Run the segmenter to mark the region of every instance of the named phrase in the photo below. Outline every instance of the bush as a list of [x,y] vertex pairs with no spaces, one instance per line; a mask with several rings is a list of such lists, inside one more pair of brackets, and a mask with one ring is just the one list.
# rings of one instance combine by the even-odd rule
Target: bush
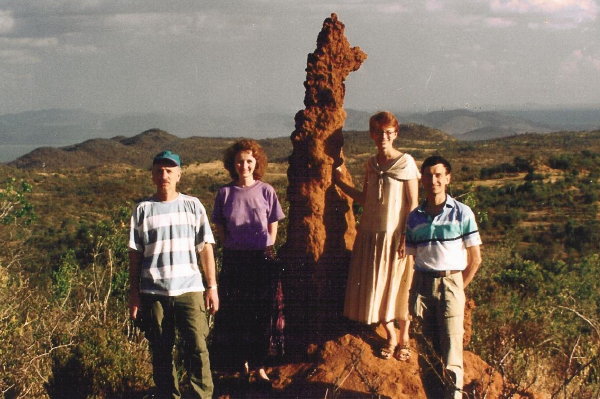
[[480,173],[480,179],[489,179],[506,173],[513,174],[521,172],[527,172],[530,174],[532,174],[534,170],[532,166],[530,161],[521,157],[515,157],[512,164],[504,163],[490,167],[481,168]]
[[519,293],[523,296],[536,294],[540,288],[541,284],[544,280],[544,274],[540,265],[532,261],[516,259],[513,262],[506,264],[505,267],[494,276],[494,280],[505,289],[509,289]]
[[28,199],[26,195],[32,192],[32,186],[28,183],[24,181],[17,182],[16,178],[9,178],[4,181],[0,187],[0,224],[6,225],[16,223],[17,219],[21,223],[27,225],[31,223],[35,219],[35,215],[33,211],[33,206]]
[[591,255],[576,263],[556,261],[543,265],[523,259],[514,251],[514,245],[508,244],[486,253],[480,272],[469,289],[478,305],[474,314],[473,349],[504,375],[505,379],[518,388],[530,387],[541,392],[550,392],[555,397],[593,398],[600,388],[600,343],[597,338],[600,331],[600,322],[597,317],[600,312],[600,281],[597,277],[600,267],[600,255]]
[[46,386],[49,396],[54,399],[130,397],[133,392],[140,391],[151,384],[150,377],[151,373],[147,347],[127,339],[126,324],[112,321],[105,325],[94,325],[82,326],[79,334],[75,338],[76,344],[67,351],[56,352],[53,357],[52,374]]
[[554,156],[550,157],[548,163],[551,168],[556,169],[562,170],[566,170],[571,168],[573,163],[573,158],[571,155],[567,155],[561,154],[563,155]]
[[[23,241],[13,239],[14,245],[0,245],[0,302],[5,304],[0,310],[0,392],[8,399],[51,396],[56,398],[113,397],[128,397],[130,392],[138,391],[150,385],[150,366],[148,349],[138,332],[129,325],[125,301],[127,282],[127,262],[125,213],[117,210],[113,219],[92,224],[83,224],[74,235],[58,235],[53,239],[63,242],[65,250],[59,245],[56,250],[60,260],[55,266],[50,262],[44,266],[52,272],[35,274],[38,284],[34,287],[22,264]],[[23,228],[20,224],[26,216],[13,207],[13,232]],[[21,233],[14,236],[24,237],[28,234]]]
[[75,252],[73,249],[69,249],[64,255],[61,260],[57,270],[53,271],[51,275],[53,284],[53,298],[56,300],[61,302],[67,300],[70,294],[74,283],[73,279],[74,279],[77,272],[78,266],[75,257]]

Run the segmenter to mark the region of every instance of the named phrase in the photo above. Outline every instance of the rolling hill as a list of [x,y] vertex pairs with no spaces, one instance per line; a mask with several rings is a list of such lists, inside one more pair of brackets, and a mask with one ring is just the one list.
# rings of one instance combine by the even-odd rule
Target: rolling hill
[[[0,115],[0,145],[37,144],[49,146],[60,146],[79,143],[85,140],[101,138],[108,139],[117,136],[128,136],[157,126],[180,137],[202,136],[207,137],[237,137],[270,138],[290,135],[294,128],[294,111],[275,110],[271,111],[247,110],[226,114],[222,111],[210,110],[199,110],[185,114],[158,113],[154,112],[118,115],[92,112],[79,109],[49,109]],[[529,109],[492,112],[488,111],[476,112],[464,109],[409,114],[397,112],[401,122],[420,124],[441,130],[455,136],[461,140],[474,140],[501,137],[528,132],[544,133],[552,131],[581,130],[592,130],[600,127],[600,108],[579,109],[566,107],[558,109]],[[348,109],[344,130],[367,130],[371,111]]]
[[[222,151],[233,142],[234,138],[191,137],[181,138],[157,128],[147,130],[132,137],[117,136],[109,139],[96,138],[85,141],[81,143],[60,148],[46,147],[39,148],[9,163],[9,165],[25,169],[34,169],[43,168],[51,170],[57,169],[99,166],[117,163],[130,165],[142,168],[150,168],[152,155],[169,148],[182,156],[184,163],[207,162],[221,158]],[[419,125],[410,124],[401,126],[401,132],[402,140],[437,142],[455,139],[438,130]],[[292,147],[289,137],[258,140],[265,149],[270,159],[276,161],[284,161],[291,152]],[[372,148],[373,144],[367,132],[353,131],[345,133],[345,148]]]
[[460,140],[482,140],[509,136],[526,133],[547,133],[555,130],[551,126],[539,123],[532,122],[524,118],[496,112],[475,112],[468,110],[449,110],[447,111],[437,111],[424,114],[413,114],[406,117],[410,121],[439,129],[456,137]]

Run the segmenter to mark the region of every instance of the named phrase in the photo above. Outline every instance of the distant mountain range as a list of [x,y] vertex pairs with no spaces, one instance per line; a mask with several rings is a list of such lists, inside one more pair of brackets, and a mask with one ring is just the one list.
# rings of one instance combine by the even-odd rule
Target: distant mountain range
[[[208,137],[243,137],[266,138],[288,136],[294,129],[294,112],[250,113],[233,113],[229,115],[218,115],[200,112],[193,115],[158,113],[115,115],[76,109],[49,109],[21,113],[0,115],[0,144],[36,144],[57,145],[72,144],[94,138],[109,138],[117,136],[130,136],[152,128],[158,128],[181,137],[199,136]],[[407,114],[397,113],[403,123],[417,123],[444,131],[462,140],[486,139],[530,132],[541,133],[564,130],[592,130],[600,127],[600,107],[550,110],[524,110],[493,112],[487,111],[477,112],[464,109]],[[370,112],[349,109],[344,130],[367,130]]]
[[[515,116],[496,112],[477,112],[466,110],[450,110],[448,111],[437,111],[424,114],[415,114],[406,116],[410,121],[439,129],[458,138],[460,140],[479,140],[497,138],[526,133],[547,133],[555,130],[550,125],[533,122],[522,117]],[[600,109],[598,113],[600,127]]]
[[[179,153],[186,164],[211,161],[221,159],[223,150],[235,140],[231,138],[192,137],[181,138],[159,129],[150,129],[132,137],[117,136],[109,139],[90,139],[78,144],[59,148],[51,147],[44,147],[38,148],[8,164],[23,169],[40,168],[51,170],[66,168],[89,167],[114,164],[125,164],[141,168],[150,168],[152,157],[157,153],[167,148]],[[456,139],[438,130],[414,124],[401,125],[402,135],[406,140],[417,141],[438,142]],[[291,140],[287,137],[258,139],[272,161],[283,161],[288,157],[292,149]],[[368,135],[364,131],[360,132],[353,131],[344,133],[344,148],[371,148],[373,144]]]
[[[288,137],[294,129],[294,112],[253,113],[249,112],[233,113],[229,115],[219,115],[200,112],[192,115],[156,113],[117,115],[91,112],[77,109],[49,109],[21,113],[0,115],[0,145],[36,145],[53,147],[92,141],[81,145],[101,146],[97,139],[105,139],[130,137],[144,131],[155,129],[170,133],[177,137],[243,137],[262,138]],[[497,138],[532,132],[541,133],[556,131],[570,131],[591,130],[600,128],[600,107],[594,108],[550,109],[529,109],[497,112],[485,111],[477,112],[465,109],[406,114],[397,113],[402,123],[413,123],[433,128],[449,134],[460,140],[481,140]],[[345,131],[364,131],[368,129],[368,122],[371,112],[349,109],[344,127]],[[113,145],[120,140],[113,139],[102,145]],[[54,151],[48,148],[36,150],[38,154],[43,151]]]
[[29,111],[21,113],[0,115],[0,144],[29,144],[42,143],[46,145],[61,145],[77,143],[88,139],[107,138],[118,136],[132,136],[140,132],[154,128],[159,128],[181,137],[199,136],[210,137],[279,137],[289,135],[294,125],[293,114],[277,113],[233,113],[227,116],[215,115],[207,115],[200,112],[196,115],[157,113],[116,115],[111,114],[95,113],[83,110],[65,109],[49,109],[37,111]]

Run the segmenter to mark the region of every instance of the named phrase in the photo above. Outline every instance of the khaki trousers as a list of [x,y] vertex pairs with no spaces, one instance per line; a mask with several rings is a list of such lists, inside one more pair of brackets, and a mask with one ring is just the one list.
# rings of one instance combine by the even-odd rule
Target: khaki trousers
[[410,294],[409,305],[412,315],[421,326],[422,334],[418,338],[425,373],[423,379],[428,398],[436,398],[461,399],[464,378],[463,361],[464,313],[465,298],[462,273],[458,272],[442,277],[426,272],[415,271]]

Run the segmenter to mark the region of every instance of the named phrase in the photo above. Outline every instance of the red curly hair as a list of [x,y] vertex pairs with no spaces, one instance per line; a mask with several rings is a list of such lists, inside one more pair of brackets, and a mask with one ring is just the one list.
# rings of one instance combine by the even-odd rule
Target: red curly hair
[[223,158],[224,166],[231,176],[232,180],[237,181],[239,177],[235,167],[235,158],[238,153],[244,151],[251,151],[253,156],[256,160],[256,166],[253,173],[254,179],[259,180],[263,177],[266,171],[268,162],[266,154],[262,147],[258,143],[257,141],[250,139],[241,139],[229,147],[224,151]]

